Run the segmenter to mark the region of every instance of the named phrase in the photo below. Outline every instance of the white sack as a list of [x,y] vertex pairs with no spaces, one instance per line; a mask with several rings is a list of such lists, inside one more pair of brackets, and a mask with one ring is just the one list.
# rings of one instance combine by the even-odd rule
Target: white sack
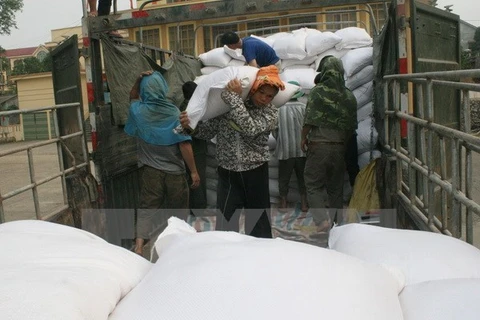
[[[202,75],[195,77],[194,82],[198,85],[206,76],[206,74],[202,74]],[[214,71],[212,70],[211,70],[212,72]]]
[[276,148],[276,144],[277,142],[275,138],[272,134],[273,133],[270,133],[268,141],[268,144],[269,150],[274,150]]
[[[346,54],[341,58],[345,73],[345,77],[348,78],[355,74],[364,68],[370,65],[373,67],[373,47],[367,47],[363,48],[353,49]],[[372,71],[373,74],[373,68]]]
[[293,65],[284,67],[280,67],[283,69],[281,70],[298,69],[312,69],[313,71],[314,65],[315,64],[304,65],[300,65],[300,64],[298,65]]
[[343,39],[331,31],[325,31],[327,32],[312,33],[307,35],[306,40],[306,52],[308,56],[313,56],[318,55],[326,51],[335,47],[339,42]]
[[221,69],[220,67],[208,66],[206,67],[202,67],[201,70],[201,74],[203,75],[207,75]]
[[406,284],[411,285],[425,281],[462,278],[480,278],[480,250],[467,243],[452,237],[431,232],[410,230],[392,229],[361,224],[351,224],[331,229],[328,247],[337,251],[357,257],[366,261],[377,263],[384,263],[401,269],[406,277]]
[[348,27],[336,31],[335,34],[343,39],[335,46],[337,50],[346,49],[354,49],[362,47],[367,47],[373,45],[373,40],[369,34],[368,34],[364,28],[352,27]]
[[447,279],[445,280],[429,281],[416,284],[405,287],[399,297],[402,307],[405,320],[477,320],[480,316],[480,305],[477,300],[480,296],[480,279]]
[[271,152],[270,150],[270,159],[268,163],[270,169],[271,168],[278,168],[279,164],[279,161],[277,157],[275,157],[273,149]]
[[375,127],[372,127],[372,119],[373,118],[369,117],[358,123],[357,132],[357,146],[358,154],[360,154],[374,149],[378,141],[378,133]]
[[207,142],[207,155],[215,156],[216,154],[216,144],[212,142]]
[[206,166],[206,178],[213,179],[218,179],[216,168],[217,167]]
[[259,36],[253,35],[252,33],[251,37],[258,39],[266,43],[271,47],[273,47],[273,44],[275,40],[275,38],[267,38]]
[[24,220],[0,224],[0,257],[0,318],[14,320],[33,319],[37,320],[86,319],[107,319],[119,301],[134,287],[139,283],[152,266],[150,262],[128,250],[111,244],[92,234],[72,227],[48,222],[32,220]]
[[219,48],[215,48],[207,52],[200,54],[199,57],[204,66],[214,66],[223,68],[224,67],[228,66],[228,64],[232,58],[227,54],[226,54],[224,49],[221,47]]
[[290,100],[294,94],[298,92],[301,88],[299,86],[283,81],[284,83],[285,88],[284,90],[280,90],[274,98],[273,97],[272,104],[277,107],[281,107],[282,106]]
[[243,61],[235,59],[231,59],[229,63],[228,62],[228,66],[237,66],[237,67],[241,66],[245,66],[247,64]]
[[351,76],[346,78],[345,84],[348,89],[353,90],[373,80],[374,76],[373,65],[367,65],[367,66]]
[[217,190],[218,178],[212,179],[210,178],[206,178],[206,188],[212,190]]
[[207,203],[207,207],[210,208],[216,208],[217,190],[215,190],[207,189],[206,191],[207,197],[206,195]]
[[357,101],[357,109],[361,108],[363,106],[369,102],[373,101],[373,81],[370,81],[360,86],[359,87],[352,91]]
[[360,171],[361,170],[365,167],[372,161],[376,159],[381,157],[382,153],[379,150],[375,149],[371,151],[362,152],[364,153],[359,154],[358,159],[358,163]]
[[273,47],[276,40],[279,39],[280,39],[290,34],[291,33],[285,32],[280,32],[273,34],[266,37],[265,40],[267,43],[271,43],[272,48]]
[[313,57],[307,57],[301,60],[293,59],[282,59],[281,62],[281,69],[294,68],[300,66],[305,66],[310,67],[310,65],[316,61],[317,57],[315,56]]
[[368,102],[358,109],[357,110],[357,122],[360,122],[372,116],[373,112],[373,102]]
[[194,130],[199,120],[208,120],[229,111],[229,107],[221,98],[221,93],[229,81],[236,78],[242,82],[242,99],[245,99],[255,80],[258,68],[246,66],[240,67],[227,67],[216,71],[209,74],[199,82],[186,108],[190,121],[190,127]]
[[308,36],[314,34],[315,34],[321,33],[321,31],[317,29],[314,28],[302,27],[294,30],[292,30],[292,33],[296,34],[300,32],[305,33],[307,37]]
[[334,48],[332,48],[318,55],[316,59],[315,64],[314,70],[318,70],[318,68],[322,59],[327,56],[333,56],[340,59],[351,50],[349,49],[338,50]]
[[301,88],[309,90],[315,86],[314,79],[317,74],[314,70],[309,68],[305,69],[299,69],[294,68],[290,69],[286,69],[280,74],[280,78],[285,82],[294,81],[298,82]]
[[279,173],[277,172],[279,171],[278,167],[270,167],[269,165],[269,178],[274,180],[278,180]]
[[165,236],[161,235],[155,244],[159,254],[159,259],[145,278],[128,296],[123,299],[111,316],[109,320],[154,319],[160,318],[172,320],[207,319],[213,320],[268,319],[284,320],[299,319],[306,320],[322,318],[329,319],[384,320],[402,320],[402,315],[398,295],[404,286],[402,276],[377,265],[367,263],[355,258],[327,249],[292,241],[277,239],[260,239],[233,232],[197,232],[188,225],[172,230],[170,218]]
[[244,63],[246,62],[245,58],[242,54],[242,50],[240,49],[232,49],[227,46],[228,45],[223,45],[225,46],[223,47],[226,54],[228,55],[233,59],[243,61]]
[[306,32],[299,32],[297,33],[287,33],[280,37],[276,38],[273,47],[277,55],[281,59],[295,59],[300,60],[304,59],[307,55],[305,48],[305,44]]
[[217,161],[215,156],[209,155],[207,155],[206,160],[206,165],[209,167],[215,168],[215,170],[218,166],[218,161]]

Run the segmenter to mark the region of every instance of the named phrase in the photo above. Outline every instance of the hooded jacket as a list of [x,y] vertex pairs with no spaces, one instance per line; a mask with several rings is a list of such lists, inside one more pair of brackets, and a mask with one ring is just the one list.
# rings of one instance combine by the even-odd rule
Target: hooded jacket
[[331,129],[341,131],[354,131],[357,127],[357,102],[355,97],[351,91],[345,87],[344,70],[341,60],[332,56],[327,56],[322,61],[319,68],[320,73],[316,81],[316,85],[310,92],[307,103],[305,114],[304,125],[309,125],[319,127],[325,129]]

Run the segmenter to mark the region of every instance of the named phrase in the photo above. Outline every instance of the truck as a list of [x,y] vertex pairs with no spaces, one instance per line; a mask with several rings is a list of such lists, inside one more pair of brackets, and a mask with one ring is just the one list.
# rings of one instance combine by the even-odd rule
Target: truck
[[[212,27],[202,22],[220,16],[238,21],[255,21],[247,18],[252,13],[267,15],[272,12],[282,12],[286,15],[300,6],[311,14],[326,15],[352,11],[370,16],[374,42],[374,125],[379,133],[379,147],[382,154],[376,167],[376,178],[382,209],[396,211],[395,224],[400,228],[419,229],[451,235],[473,244],[480,207],[473,197],[475,156],[480,152],[480,139],[471,133],[470,91],[480,91],[480,86],[467,80],[480,77],[480,69],[460,70],[461,60],[459,16],[413,0],[395,0],[385,4],[386,18],[383,26],[376,26],[371,7],[365,2],[367,10],[323,11],[324,3],[320,1],[260,1],[244,3],[237,1],[213,1],[143,9],[150,1],[145,1],[138,9],[99,17],[88,17],[84,0],[83,37],[83,48],[78,50],[78,37],[73,36],[59,45],[52,53],[57,138],[45,143],[57,143],[63,170],[55,176],[62,178],[65,195],[65,204],[60,210],[37,218],[73,225],[107,237],[108,229],[119,228],[118,222],[114,223],[108,218],[123,216],[127,222],[129,231],[118,239],[120,245],[127,247],[132,245],[135,213],[138,207],[139,185],[135,140],[124,133],[123,128],[114,117],[114,105],[109,97],[109,86],[113,85],[103,68],[105,57],[102,53],[102,39],[107,31],[138,28],[141,40],[143,27],[164,24],[181,24],[186,21],[199,21],[199,28]],[[199,45],[192,56],[184,54],[178,40],[176,50],[167,50],[116,38],[118,43],[139,49],[160,67],[176,57],[197,60]],[[89,114],[87,122],[80,110],[82,99],[79,66],[80,56],[84,61],[87,83]],[[43,182],[34,180],[30,185],[17,192],[3,195],[3,199],[13,197],[15,193],[32,190],[35,199],[36,186]],[[319,23],[313,22],[301,25],[320,28]],[[87,145],[87,135],[92,144],[90,151]],[[90,160],[94,163],[93,169],[88,165]],[[259,30],[241,30],[252,33]]]

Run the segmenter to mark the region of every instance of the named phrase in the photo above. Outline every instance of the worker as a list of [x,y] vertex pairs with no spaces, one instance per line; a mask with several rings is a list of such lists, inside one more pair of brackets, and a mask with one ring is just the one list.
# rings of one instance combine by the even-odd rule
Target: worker
[[266,43],[258,39],[249,36],[242,39],[234,32],[227,32],[222,35],[221,40],[222,45],[225,45],[231,49],[242,49],[242,54],[245,58],[248,65],[260,68],[270,65],[275,65],[280,71],[280,60],[273,48]]
[[345,87],[344,70],[341,60],[332,56],[327,56],[322,59],[319,68],[320,72],[314,79],[315,86],[310,92],[306,107],[304,123],[301,138],[301,148],[307,155],[304,175],[307,193],[307,198],[314,221],[317,227],[316,234],[324,239],[323,243],[326,247],[331,224],[338,210],[343,210],[343,192],[345,168],[344,158],[346,141],[351,137],[357,126],[357,120],[356,116],[357,104],[355,97],[351,91]]
[[[246,100],[241,100],[242,86],[238,79],[230,80],[221,95],[222,100],[232,109],[225,114],[198,124],[192,134],[195,137],[209,140],[216,136],[216,158],[218,163],[217,208],[219,212],[216,224],[216,230],[239,231],[239,212],[245,208],[245,233],[253,236],[265,238],[272,238],[271,226],[269,217],[270,201],[268,163],[270,156],[268,145],[269,134],[276,128],[278,116],[278,110],[271,102],[279,91],[285,89],[284,83],[280,80],[277,67],[273,66],[259,68],[256,78]],[[183,112],[180,117],[180,122],[184,128],[189,129],[189,121],[187,113]]]

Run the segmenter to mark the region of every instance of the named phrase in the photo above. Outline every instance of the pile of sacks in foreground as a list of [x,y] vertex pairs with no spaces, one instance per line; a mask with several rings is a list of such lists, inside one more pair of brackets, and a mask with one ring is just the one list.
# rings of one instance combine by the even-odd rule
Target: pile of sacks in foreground
[[330,250],[283,239],[259,239],[236,233],[215,231],[197,233],[191,226],[176,218],[170,218],[168,226],[155,242],[158,260],[153,264],[127,250],[110,244],[92,234],[69,227],[41,221],[25,221],[11,222],[0,225],[1,256],[0,267],[0,319],[20,320],[85,319],[167,319],[171,320],[206,319],[302,319],[417,320],[478,319],[480,312],[480,251],[471,245],[447,236],[420,231],[398,230],[359,224],[353,224],[333,228],[329,240]]

